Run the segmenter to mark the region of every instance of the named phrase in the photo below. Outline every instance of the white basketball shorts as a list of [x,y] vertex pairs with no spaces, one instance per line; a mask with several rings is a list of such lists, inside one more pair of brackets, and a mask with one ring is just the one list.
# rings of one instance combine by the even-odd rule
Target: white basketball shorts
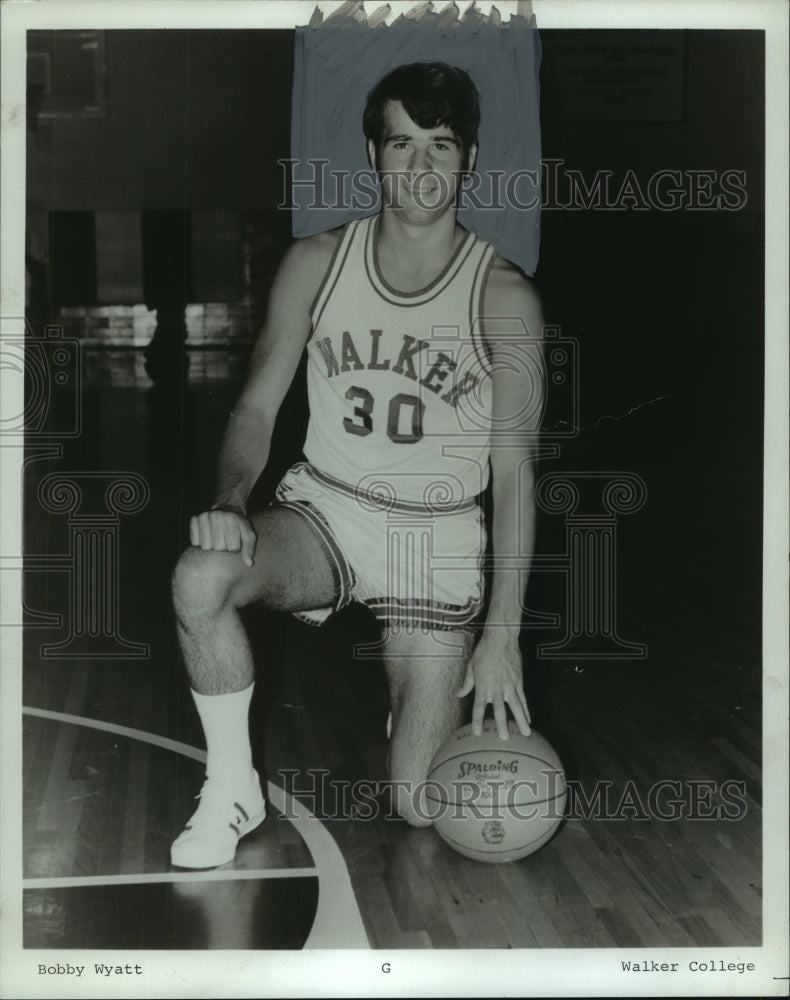
[[402,502],[388,495],[366,492],[331,477],[305,461],[290,468],[278,487],[274,504],[299,512],[313,526],[332,564],[338,595],[333,606],[295,614],[300,619],[319,626],[332,614],[355,600],[368,606],[381,625],[443,630],[462,629],[472,625],[483,603],[482,560],[487,539],[482,509],[473,498],[450,510],[439,510]]

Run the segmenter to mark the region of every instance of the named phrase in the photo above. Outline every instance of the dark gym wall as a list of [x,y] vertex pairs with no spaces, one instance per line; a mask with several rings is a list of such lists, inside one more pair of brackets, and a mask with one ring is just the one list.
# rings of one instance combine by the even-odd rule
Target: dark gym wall
[[[50,209],[132,211],[142,208],[269,208],[280,196],[282,176],[275,159],[289,153],[293,33],[289,31],[128,31],[107,31],[108,114],[101,118],[68,117],[40,124],[29,149],[28,190],[31,198]],[[592,123],[559,121],[553,113],[552,92],[544,71],[542,84],[544,153],[562,156],[570,166],[650,171],[669,166],[748,170],[750,211],[763,208],[762,139],[762,74],[754,69],[762,61],[762,32],[690,31],[685,33],[684,120],[676,123]],[[545,66],[550,66],[556,32],[541,32]]]
[[[550,71],[558,32],[543,32],[542,116],[543,157],[561,159],[590,182],[598,170],[612,170],[616,189],[626,170],[633,170],[642,187],[657,170],[745,171],[747,203],[737,211],[568,211],[543,211],[539,279],[547,318],[580,344],[579,391],[582,430],[545,469],[627,471],[641,475],[649,495],[642,511],[619,519],[618,594],[624,638],[646,641],[652,652],[675,657],[692,650],[709,662],[726,661],[741,644],[760,643],[761,588],[764,320],[764,36],[762,32],[686,31],[682,120],[670,123],[562,121]],[[550,552],[563,544],[561,519],[545,518],[538,542]]]
[[[618,177],[630,168],[645,182],[651,173],[663,168],[728,170],[741,168],[748,173],[748,212],[762,212],[764,205],[763,149],[764,145],[764,79],[763,75],[764,33],[760,31],[691,30],[683,32],[683,76],[682,121],[564,121],[559,111],[559,99],[552,85],[556,45],[563,37],[563,31],[540,32],[543,51],[541,82],[541,114],[544,157],[557,156],[565,160],[567,166],[585,170],[612,169]],[[645,34],[644,45],[655,44],[656,32],[616,32],[634,41]],[[594,41],[596,31],[574,33],[588,35]]]
[[128,31],[107,31],[107,115],[102,117],[65,117],[38,124],[28,155],[28,195],[46,210],[136,211],[142,209],[268,209],[281,199],[281,180],[276,160],[289,154],[293,32],[272,31]]

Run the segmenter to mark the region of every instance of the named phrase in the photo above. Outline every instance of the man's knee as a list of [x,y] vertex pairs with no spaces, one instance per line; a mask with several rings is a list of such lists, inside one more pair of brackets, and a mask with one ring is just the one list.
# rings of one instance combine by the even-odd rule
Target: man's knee
[[405,819],[408,824],[416,828],[425,828],[430,826],[433,824],[433,820],[417,811],[408,809],[400,813],[403,819]]
[[398,815],[413,827],[429,827],[433,822],[425,795],[425,780],[415,780],[404,778],[391,778],[391,784],[393,805]]
[[205,551],[195,546],[185,550],[175,567],[172,578],[173,603],[176,616],[182,623],[218,613],[231,601],[238,571],[228,553]]

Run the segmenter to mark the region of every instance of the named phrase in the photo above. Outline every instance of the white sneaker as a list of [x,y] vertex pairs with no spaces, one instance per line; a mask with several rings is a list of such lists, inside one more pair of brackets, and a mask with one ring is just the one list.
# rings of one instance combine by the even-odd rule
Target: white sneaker
[[253,772],[254,780],[244,791],[215,779],[207,778],[198,797],[201,803],[183,831],[171,846],[171,863],[177,866],[187,868],[211,868],[227,863],[235,857],[238,840],[259,826],[266,817],[266,808],[257,772]]

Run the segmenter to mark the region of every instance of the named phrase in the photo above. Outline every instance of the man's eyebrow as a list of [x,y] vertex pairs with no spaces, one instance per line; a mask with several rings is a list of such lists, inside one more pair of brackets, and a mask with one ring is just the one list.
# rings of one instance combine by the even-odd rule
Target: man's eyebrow
[[[432,141],[440,141],[459,145],[459,141],[453,134],[441,133],[437,133],[430,136]],[[384,142],[395,142],[412,140],[413,136],[409,134],[394,134],[390,135],[385,135]]]

